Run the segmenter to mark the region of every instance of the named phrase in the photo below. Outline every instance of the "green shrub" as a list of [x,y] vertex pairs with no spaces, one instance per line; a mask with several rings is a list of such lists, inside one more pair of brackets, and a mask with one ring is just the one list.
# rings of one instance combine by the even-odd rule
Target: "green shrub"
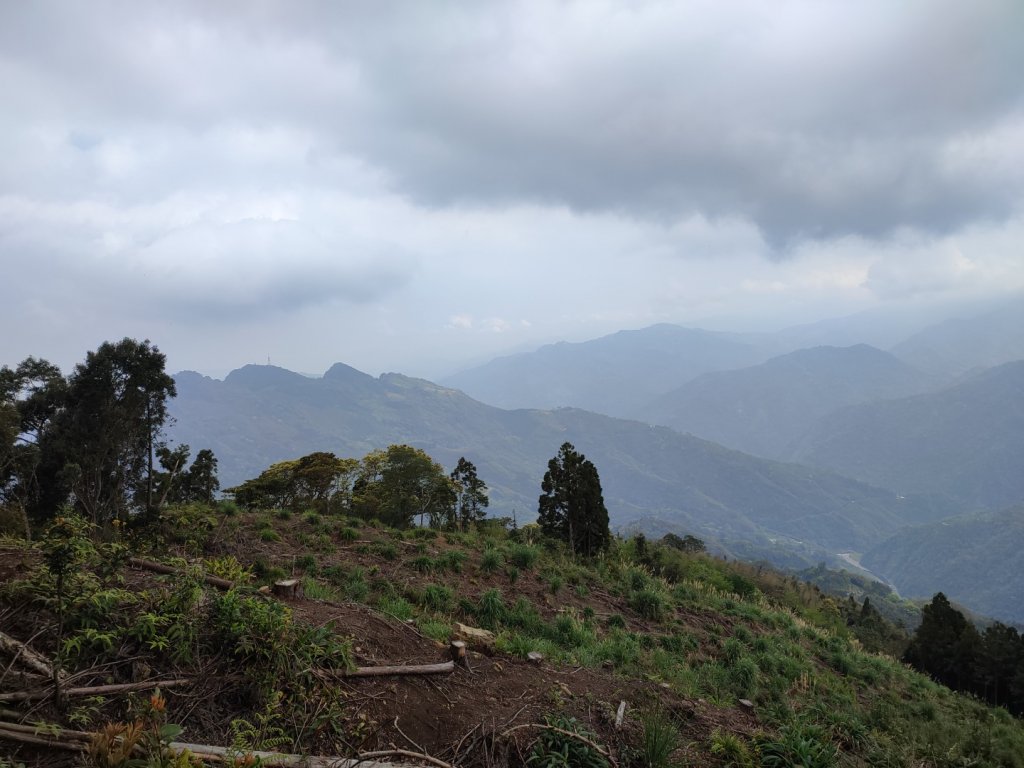
[[289,509],[281,508],[274,511],[274,515],[277,519],[282,520],[288,520],[292,518],[292,513]]
[[533,768],[608,768],[608,762],[604,756],[584,742],[559,732],[566,731],[579,735],[596,744],[597,737],[592,733],[584,729],[575,719],[561,716],[549,716],[545,718],[547,724],[560,730],[541,729],[536,743],[526,763]]
[[306,573],[315,574],[317,570],[317,562],[316,557],[311,554],[305,554],[295,558],[295,567]]
[[467,559],[466,553],[459,550],[450,550],[443,555],[437,561],[438,565],[441,570],[447,570],[453,573],[462,573],[463,567]]
[[422,555],[414,558],[409,561],[409,566],[421,573],[429,573],[437,569],[437,564],[434,559],[426,555]]
[[412,618],[413,614],[413,607],[408,601],[401,597],[384,597],[379,601],[378,606],[379,610],[384,613],[389,614],[400,620],[405,621]]
[[762,735],[755,738],[762,765],[766,768],[788,768],[793,765],[803,768],[831,768],[838,764],[838,751],[820,726],[801,724],[794,724],[782,727],[777,737]]
[[650,620],[659,621],[663,620],[668,613],[669,608],[667,599],[660,591],[649,588],[645,588],[632,594],[629,601],[630,606],[640,615]]
[[500,569],[503,563],[503,557],[497,549],[489,548],[484,550],[481,556],[480,566],[480,570],[485,573],[493,573]]
[[374,549],[377,555],[387,561],[394,561],[398,555],[398,551],[396,546],[390,542],[382,541],[375,544]]
[[483,626],[494,629],[502,622],[506,614],[506,607],[499,589],[490,589],[483,593],[480,598],[474,612]]
[[428,637],[439,642],[443,642],[447,640],[451,637],[451,624],[447,621],[434,617],[422,617],[418,625],[421,632]]
[[717,728],[711,735],[710,742],[710,752],[720,759],[722,765],[728,768],[750,768],[754,765],[750,750],[746,743],[740,737]]
[[522,570],[531,570],[536,563],[540,555],[540,550],[534,546],[523,544],[513,544],[508,553],[508,560],[516,567]]
[[225,516],[232,517],[236,516],[239,510],[237,505],[234,500],[226,499],[218,502],[216,506],[216,511]]
[[354,602],[364,602],[369,594],[369,585],[366,580],[366,576],[363,568],[355,567],[348,575],[343,586],[344,593],[347,599]]
[[446,613],[450,612],[453,604],[454,595],[451,589],[442,585],[430,584],[425,587],[423,594],[423,603],[425,607],[436,612],[442,613]]
[[338,535],[341,540],[347,542],[351,542],[357,540],[359,536],[358,531],[354,528],[350,527],[343,527],[338,531]]
[[679,736],[678,731],[674,725],[667,717],[660,713],[647,713],[641,717],[642,730],[640,755],[644,768],[668,768],[671,756],[678,746]]
[[606,618],[606,626],[611,629],[618,628],[624,629],[627,625],[623,616],[619,614],[612,614]]

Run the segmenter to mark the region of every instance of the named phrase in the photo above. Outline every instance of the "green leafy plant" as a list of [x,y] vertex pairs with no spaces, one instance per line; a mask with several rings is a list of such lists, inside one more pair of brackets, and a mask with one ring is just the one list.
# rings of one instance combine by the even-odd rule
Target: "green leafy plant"
[[547,716],[544,721],[552,728],[542,729],[526,763],[535,768],[608,768],[609,764],[607,758],[591,745],[596,743],[595,735],[582,727],[575,718],[569,718],[558,716]]
[[640,747],[641,765],[645,768],[668,768],[672,753],[678,748],[679,734],[674,724],[663,714],[659,712],[645,713],[641,718],[642,729]]

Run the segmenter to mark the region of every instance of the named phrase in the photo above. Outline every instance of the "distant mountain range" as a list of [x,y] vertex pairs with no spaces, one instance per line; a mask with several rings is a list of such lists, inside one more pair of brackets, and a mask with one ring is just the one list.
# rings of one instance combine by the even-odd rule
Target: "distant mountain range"
[[864,565],[898,585],[902,594],[909,597],[931,598],[938,590],[980,612],[1007,621],[1024,623],[1024,504],[1000,512],[952,519],[908,529],[868,551],[862,559]]
[[822,417],[789,456],[793,460],[831,470],[906,494],[944,494],[962,504],[966,510],[1004,507],[1024,500],[1024,360],[995,367],[938,392],[853,406]]
[[245,366],[219,381],[188,372],[176,375],[178,396],[172,403],[172,440],[213,449],[219,460],[223,484],[230,485],[254,476],[274,462],[320,450],[356,457],[391,443],[407,443],[422,448],[450,469],[463,454],[476,464],[492,492],[494,514],[516,514],[520,522],[534,519],[542,474],[562,442],[568,440],[597,464],[614,525],[653,515],[680,530],[719,540],[755,542],[762,552],[795,542],[826,552],[867,549],[903,525],[937,519],[954,510],[936,507],[824,471],[759,459],[673,430],[572,409],[507,411],[482,404],[453,389],[395,374],[374,378],[338,364],[317,380],[270,366]]
[[951,380],[964,375],[1011,361],[1024,359],[1024,297],[984,313],[944,321],[925,329],[891,348],[893,354],[918,369],[932,374],[944,376]]
[[[533,520],[544,468],[563,441],[571,441],[598,466],[613,524],[631,531],[695,533],[725,553],[747,559],[767,558],[797,570],[845,552],[867,553],[861,562],[907,594],[926,596],[941,588],[974,609],[1000,617],[1018,617],[1013,590],[1024,586],[984,586],[997,566],[984,556],[987,539],[1016,542],[1024,491],[1024,301],[928,327],[885,351],[867,345],[798,347],[810,341],[854,338],[862,331],[881,341],[918,320],[909,314],[892,327],[871,315],[795,328],[774,334],[729,334],[662,325],[498,359],[437,384],[396,374],[372,377],[340,363],[318,378],[268,366],[245,366],[220,381],[187,372],[178,374],[171,440],[216,451],[225,486],[253,477],[272,463],[323,449],[354,458],[392,443],[408,443],[423,449],[450,468],[463,454],[475,463],[492,491],[492,513]],[[985,515],[946,521],[950,516],[981,512]],[[1017,508],[1001,517],[985,510]],[[944,575],[945,561],[956,565]]]
[[483,402],[503,408],[538,408],[575,407],[615,416],[630,417],[654,398],[705,372],[753,365],[790,348],[773,340],[770,335],[721,333],[664,324],[636,330],[624,331],[581,343],[563,342],[542,347],[535,351],[498,358],[482,366],[442,379],[443,384],[456,388]]
[[[648,418],[672,406],[660,400],[703,374],[747,368],[791,352],[819,346],[854,347],[867,344],[886,349],[911,368],[947,385],[963,375],[1024,357],[1024,296],[984,309],[975,304],[957,307],[963,318],[928,324],[938,310],[880,309],[768,333],[724,333],[664,324],[616,333],[586,342],[549,344],[531,352],[497,358],[485,364],[441,379],[441,383],[461,390],[480,401],[503,408],[577,407],[623,418]],[[903,389],[895,380],[891,396],[883,383],[870,379],[870,372],[855,374],[867,378],[868,390],[857,394],[853,385],[845,385],[845,404],[912,393],[920,389]],[[744,386],[755,390],[758,383],[754,374]],[[813,372],[806,385],[813,385]],[[872,391],[871,383],[882,385]]]
[[759,365],[737,370],[706,373],[654,401],[638,414],[648,421],[668,426],[756,455],[779,459],[790,459],[792,443],[805,435],[822,416],[849,405],[919,393],[934,385],[933,379],[887,353],[866,345],[849,347],[823,346],[800,350],[774,358]]

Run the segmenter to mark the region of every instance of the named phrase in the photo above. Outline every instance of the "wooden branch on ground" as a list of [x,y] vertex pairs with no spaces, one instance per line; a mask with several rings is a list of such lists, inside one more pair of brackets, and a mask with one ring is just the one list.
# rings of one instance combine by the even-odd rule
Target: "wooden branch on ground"
[[53,679],[54,671],[52,664],[43,656],[30,648],[24,643],[0,631],[0,650],[12,656],[25,667],[49,679]]
[[[189,678],[183,679],[160,680],[144,682],[71,688],[63,689],[62,694],[69,697],[98,695],[165,688],[176,687],[193,683],[195,679]],[[52,693],[52,687],[44,690],[0,693],[0,702],[36,701],[48,698]]]
[[[12,723],[0,722],[0,740],[5,740],[72,751],[84,751],[95,734],[67,729],[61,729],[51,735],[34,726]],[[314,756],[258,751],[248,753],[260,759],[260,764],[266,768],[356,768],[357,763],[360,768],[402,768],[394,763],[367,762],[363,758],[373,755],[362,756],[357,760],[333,756]],[[173,742],[168,746],[178,754],[187,750],[193,755],[207,762],[228,763],[237,752],[230,747]],[[410,752],[405,754],[432,762],[442,768],[454,768],[450,765],[424,755]]]
[[[176,567],[136,557],[132,557],[128,561],[130,565],[137,568],[150,571],[161,574],[172,575],[187,575],[187,571],[181,568]],[[205,575],[201,578],[208,584],[224,590],[228,590],[234,587],[235,583],[226,579],[210,575]]]
[[423,753],[419,753],[406,750],[396,749],[361,753],[359,756],[359,765],[367,765],[362,761],[365,759],[380,757],[399,756],[412,758],[424,761],[440,768],[456,768],[451,764]]
[[75,751],[83,751],[87,748],[84,741],[35,733],[34,728],[31,733],[13,729],[4,724],[0,728],[0,740],[11,741],[39,746]]
[[384,666],[364,667],[358,667],[353,670],[340,673],[340,676],[347,678],[354,677],[401,676],[431,675],[452,673],[455,669],[455,661],[449,661],[432,664]]
[[[347,678],[356,677],[417,676],[447,674],[455,671],[455,661],[449,661],[433,664],[403,665],[360,667],[347,671],[332,671],[320,670],[321,674]],[[176,687],[192,684],[199,678],[181,678],[177,679],[147,681],[143,682],[69,688],[62,691],[63,695],[70,697],[100,695]],[[44,700],[53,694],[52,686],[38,690],[0,693],[0,702],[22,702]],[[243,679],[237,676],[229,676],[218,679],[225,681]]]

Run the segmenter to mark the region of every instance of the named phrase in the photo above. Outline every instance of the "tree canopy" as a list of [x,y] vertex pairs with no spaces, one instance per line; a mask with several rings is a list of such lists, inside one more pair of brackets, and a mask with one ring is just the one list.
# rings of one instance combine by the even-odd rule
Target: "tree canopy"
[[118,342],[104,342],[65,378],[56,366],[30,356],[15,368],[0,367],[0,504],[26,510],[36,521],[50,518],[68,501],[97,525],[144,511],[155,513],[162,501],[174,498],[185,480],[198,482],[203,492],[190,495],[211,502],[216,491],[216,460],[210,451],[200,452],[193,470],[183,471],[189,448],[168,449],[161,438],[168,419],[167,402],[177,394],[173,378],[165,372],[165,356],[151,342],[126,338]]

